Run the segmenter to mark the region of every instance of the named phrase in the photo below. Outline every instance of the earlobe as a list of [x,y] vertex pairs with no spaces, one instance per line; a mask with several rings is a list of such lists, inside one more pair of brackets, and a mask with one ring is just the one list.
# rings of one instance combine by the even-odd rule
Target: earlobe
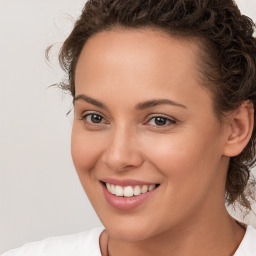
[[233,116],[230,123],[230,127],[228,136],[224,149],[223,155],[227,156],[232,157],[239,155],[246,146],[248,143],[251,137],[254,125],[254,110],[253,103],[249,100],[244,102],[243,103],[233,114]]

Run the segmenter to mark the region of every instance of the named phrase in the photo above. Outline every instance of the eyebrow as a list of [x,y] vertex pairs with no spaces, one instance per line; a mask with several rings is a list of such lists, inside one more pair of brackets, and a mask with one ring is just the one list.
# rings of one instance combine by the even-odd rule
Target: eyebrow
[[81,95],[77,95],[73,100],[73,104],[75,104],[76,101],[82,100],[93,105],[103,109],[107,109],[107,108],[104,104],[97,100],[83,94],[79,94]]
[[145,110],[143,109],[154,107],[160,105],[170,105],[178,107],[181,107],[186,109],[188,108],[184,105],[168,99],[153,99],[142,103],[138,103],[135,107],[136,110]]
[[[168,99],[153,99],[140,103],[136,104],[135,109],[138,110],[142,110],[160,105],[170,105],[187,109],[188,108],[184,105]],[[73,100],[73,104],[75,104],[76,101],[82,100],[93,105],[106,110],[108,109],[105,104],[97,100],[83,94],[79,94],[81,95],[77,95]]]

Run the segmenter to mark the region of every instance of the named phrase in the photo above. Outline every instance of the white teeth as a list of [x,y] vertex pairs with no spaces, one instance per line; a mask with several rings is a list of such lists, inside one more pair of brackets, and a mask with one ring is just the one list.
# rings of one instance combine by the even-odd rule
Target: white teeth
[[108,183],[106,183],[107,190],[110,191],[111,191],[111,185]]
[[140,186],[137,185],[137,187],[136,185],[133,191],[133,194],[136,195],[140,195],[141,194],[141,190]]
[[154,185],[150,185],[149,187],[149,191],[153,190],[156,186],[155,183]]
[[143,185],[141,191],[142,193],[146,193],[148,190],[148,185]]
[[123,196],[124,195],[124,191],[122,187],[120,186],[116,186],[115,189],[115,195],[118,196]]
[[133,196],[133,188],[130,186],[126,186],[124,189],[124,195],[125,197],[129,197]]
[[115,185],[111,184],[110,191],[112,194],[115,194]]
[[141,186],[137,185],[135,187],[129,186],[122,187],[122,186],[106,183],[107,190],[114,195],[115,195],[119,197],[125,196],[123,197],[130,197],[139,195],[143,193],[145,193],[152,190],[156,188],[156,185],[154,184],[148,185],[150,186],[146,185]]

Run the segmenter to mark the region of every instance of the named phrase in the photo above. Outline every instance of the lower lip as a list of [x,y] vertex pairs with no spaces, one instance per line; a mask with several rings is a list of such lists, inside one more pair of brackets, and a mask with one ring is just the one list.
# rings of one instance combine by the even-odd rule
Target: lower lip
[[133,209],[137,207],[143,203],[155,192],[156,188],[152,190],[145,193],[141,194],[137,196],[127,197],[119,197],[114,195],[109,192],[104,184],[102,184],[104,196],[105,196],[107,202],[114,208],[120,210],[129,210]]

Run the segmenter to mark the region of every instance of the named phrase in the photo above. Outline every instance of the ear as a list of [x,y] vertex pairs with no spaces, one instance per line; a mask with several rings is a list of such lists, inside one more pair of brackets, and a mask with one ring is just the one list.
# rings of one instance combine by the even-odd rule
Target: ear
[[246,146],[248,143],[251,137],[254,125],[254,108],[253,103],[250,100],[243,102],[241,106],[236,110],[233,112],[231,120],[229,124],[229,130],[226,143],[224,149],[223,155],[230,157],[233,157],[239,155]]

